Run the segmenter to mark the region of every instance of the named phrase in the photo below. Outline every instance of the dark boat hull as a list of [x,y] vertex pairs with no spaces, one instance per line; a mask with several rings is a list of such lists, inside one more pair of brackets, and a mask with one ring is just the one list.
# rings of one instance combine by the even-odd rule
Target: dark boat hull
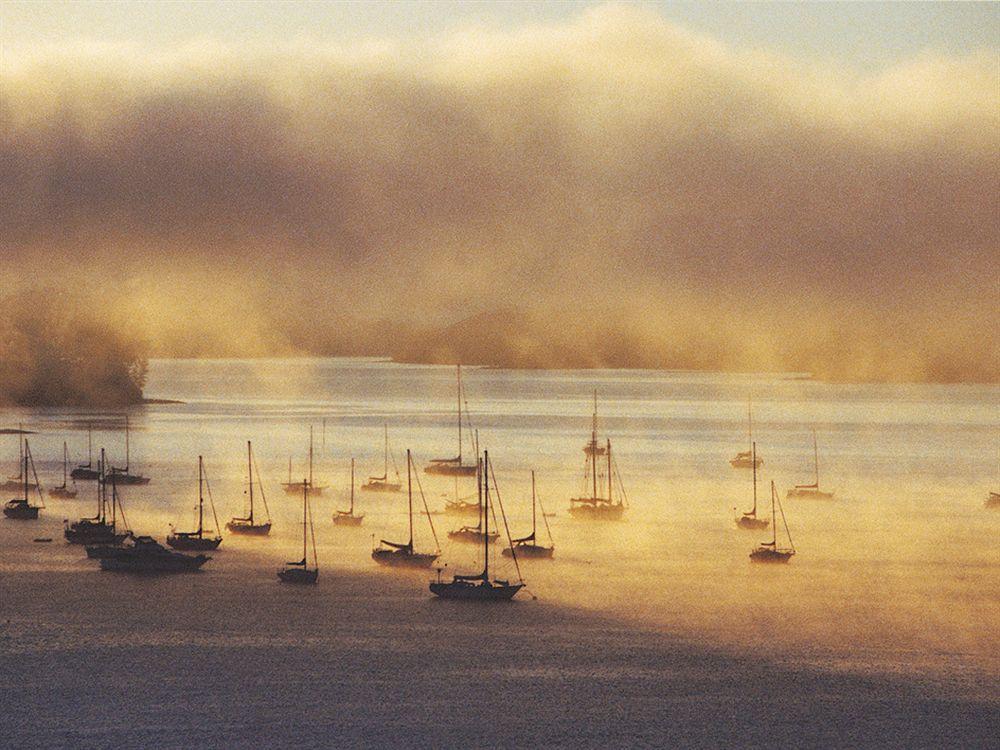
[[554,555],[554,547],[546,547],[541,545],[531,544],[519,544],[515,546],[513,554],[509,547],[505,547],[502,551],[502,555],[506,557],[513,557],[514,553],[520,558],[545,559],[552,559]]
[[173,573],[194,572],[201,568],[211,557],[204,555],[190,556],[179,553],[172,553],[149,555],[123,549],[121,553],[100,559],[101,570],[109,571],[139,573]]
[[428,553],[409,553],[398,550],[383,550],[377,549],[372,551],[372,558],[381,565],[393,567],[399,567],[429,569],[440,555]]
[[116,473],[113,479],[113,483],[119,486],[127,485],[131,486],[136,485],[144,485],[150,483],[150,478],[141,475],[121,474]]
[[[730,463],[733,468],[748,469],[754,469],[754,463],[753,459],[747,458],[735,458],[730,460]],[[763,459],[758,457],[756,463],[757,468],[759,468],[763,465],[764,461]]]
[[70,471],[70,477],[75,480],[98,480],[100,477],[99,472],[93,469],[87,468],[79,467]]
[[442,464],[432,463],[425,467],[424,472],[430,475],[453,476],[465,476],[474,477],[478,471],[475,465]]
[[127,532],[117,532],[112,526],[92,525],[76,528],[70,527],[64,530],[64,536],[68,543],[88,545],[117,544],[129,536]]
[[570,514],[574,517],[589,520],[614,521],[618,521],[623,518],[624,510],[624,506],[620,504],[588,504],[572,504],[569,510]]
[[340,526],[361,526],[364,516],[338,512],[338,513],[333,516],[333,524]]
[[226,530],[235,535],[254,536],[267,536],[271,529],[271,523],[259,524],[252,524],[234,523],[232,521],[226,524]]
[[287,568],[278,571],[277,575],[281,582],[293,584],[316,584],[318,579],[318,569],[313,570],[298,568]]
[[438,582],[431,582],[429,586],[431,592],[440,598],[457,600],[476,601],[510,601],[524,585],[522,584],[511,584],[481,583],[477,584],[466,581],[457,580],[450,583]]
[[479,505],[474,503],[454,502],[449,502],[445,504],[444,512],[445,514],[458,516],[477,515],[481,512]]
[[770,521],[763,519],[743,516],[737,519],[736,522],[737,527],[746,530],[761,530],[769,527]]
[[85,548],[88,559],[95,559],[99,560],[112,557],[122,551],[123,548],[120,541],[106,544],[97,544],[87,545]]
[[361,486],[362,491],[390,493],[400,492],[402,488],[402,484],[376,481],[369,481]]
[[36,520],[39,515],[39,507],[31,505],[23,501],[13,503],[9,503],[3,507],[4,516],[16,520]]
[[[454,541],[465,543],[483,544],[485,537],[482,531],[463,529],[460,530],[448,532],[448,538]],[[499,537],[499,533],[491,532],[488,537],[492,541]]]
[[183,534],[169,535],[166,540],[167,545],[177,550],[196,551],[214,550],[218,548],[222,540],[221,536],[212,538],[201,536]]
[[787,550],[777,550],[769,548],[760,548],[751,552],[749,556],[752,562],[768,564],[781,564],[788,563],[794,552]]
[[[302,481],[297,483],[282,483],[282,486],[286,494],[300,496],[303,491],[303,485]],[[310,485],[308,492],[310,496],[315,495],[317,496],[322,495],[326,487],[324,486]]]

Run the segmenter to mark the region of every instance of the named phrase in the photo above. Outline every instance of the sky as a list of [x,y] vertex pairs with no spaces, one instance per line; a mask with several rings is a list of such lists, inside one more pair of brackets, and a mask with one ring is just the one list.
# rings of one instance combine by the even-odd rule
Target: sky
[[[535,366],[613,365],[806,370],[837,378],[996,379],[999,367],[1000,81],[996,4],[521,4],[7,3],[2,8],[0,248],[13,261],[0,267],[4,289],[74,278],[132,308],[161,351],[196,354],[387,348],[412,359],[443,361],[483,358]],[[434,330],[471,320],[443,337]]]

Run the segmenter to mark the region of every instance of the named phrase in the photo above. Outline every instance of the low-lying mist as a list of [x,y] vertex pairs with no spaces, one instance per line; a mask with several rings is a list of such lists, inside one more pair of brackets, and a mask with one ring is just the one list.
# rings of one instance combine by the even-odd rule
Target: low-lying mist
[[70,295],[83,288],[129,316],[159,355],[193,356],[310,353],[385,354],[407,360],[535,367],[636,367],[794,370],[832,379],[998,380],[1000,332],[997,183],[1000,176],[1000,72],[992,50],[958,58],[929,54],[872,75],[721,44],[667,23],[651,11],[611,5],[590,10],[570,23],[499,33],[475,28],[422,43],[284,43],[268,49],[201,44],[167,51],[92,44],[5,52],[0,105],[0,241],[4,290],[57,283]]

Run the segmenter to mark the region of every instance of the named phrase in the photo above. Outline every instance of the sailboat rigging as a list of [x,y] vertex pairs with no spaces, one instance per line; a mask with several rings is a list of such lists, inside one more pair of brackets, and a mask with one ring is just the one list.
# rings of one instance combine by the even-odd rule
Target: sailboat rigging
[[102,447],[97,468],[99,476],[96,486],[97,494],[97,510],[94,517],[84,517],[73,523],[65,522],[64,535],[68,543],[89,545],[106,544],[119,544],[131,534],[128,530],[119,531],[116,512],[117,506],[116,485],[113,485],[111,508],[112,517],[109,522],[107,515],[107,478],[105,474],[106,458],[105,452]]
[[26,477],[24,471],[25,443],[26,445],[25,431],[22,424],[19,424],[17,432],[18,438],[18,473],[9,477],[4,483],[0,484],[0,491],[21,491],[27,480],[29,490],[37,488],[37,482],[31,482],[30,477]]
[[[484,566],[481,573],[470,575],[455,574],[451,582],[444,582],[440,580],[441,569],[438,570],[438,580],[429,583],[430,592],[441,598],[480,601],[509,601],[525,586],[518,567],[518,582],[512,583],[508,580],[490,578],[490,549],[491,535],[489,531],[489,513],[492,508],[489,478],[493,477],[493,487],[506,525],[506,519],[495,478],[489,459],[488,451],[484,451],[480,465],[482,469],[478,473],[481,477],[484,509],[482,543],[483,541]],[[511,556],[517,566],[516,553],[512,552]]]
[[[625,511],[624,490],[620,477],[613,463],[612,447],[609,438],[605,447],[607,497],[600,496],[598,486],[598,469],[596,452],[592,452],[588,458],[584,480],[590,479],[590,495],[571,498],[570,514],[576,517],[594,520],[621,520]],[[614,496],[614,478],[618,479],[619,491],[617,502]]]
[[[772,538],[771,542],[761,542],[749,555],[752,562],[761,563],[787,563],[796,552],[792,542],[786,519],[773,481],[771,481],[771,490],[772,518],[771,520]],[[783,523],[789,547],[779,547],[777,537],[776,508],[780,510]]]
[[543,509],[543,520],[550,543],[548,547],[537,543],[537,516],[536,505],[540,506],[541,502],[536,495],[535,473],[532,469],[531,475],[532,481],[532,530],[530,534],[524,537],[513,539],[511,546],[503,548],[502,555],[510,557],[516,556],[545,559],[552,559],[555,551],[550,528]]
[[605,455],[605,446],[598,443],[597,438],[598,421],[597,416],[597,392],[595,388],[593,399],[594,399],[591,438],[585,445],[583,449],[585,454],[588,456],[594,455],[601,456]]
[[174,549],[187,550],[206,550],[218,548],[222,540],[222,536],[217,533],[213,536],[208,535],[219,528],[218,520],[210,487],[208,489],[210,504],[214,521],[214,529],[206,531],[204,527],[204,489],[208,482],[207,476],[203,464],[203,457],[199,455],[198,462],[199,477],[198,482],[198,525],[196,530],[192,532],[172,532],[166,539],[167,544]]
[[50,489],[48,494],[52,497],[68,499],[76,498],[78,492],[75,486],[75,481],[72,489],[68,485],[68,449],[67,444],[64,440],[63,447],[63,481],[61,485]]
[[395,482],[388,480],[388,466],[390,454],[389,445],[387,423],[384,427],[384,455],[383,474],[380,476],[369,476],[367,481],[361,487],[362,491],[391,492],[400,492],[402,485],[398,470],[393,459],[395,478]]
[[142,475],[130,473],[130,424],[128,415],[125,415],[125,432],[126,462],[124,468],[116,468],[112,467],[111,470],[115,475],[116,482],[120,485],[144,485],[150,483],[150,478]]
[[814,483],[805,485],[796,485],[787,491],[786,499],[816,499],[829,500],[834,498],[834,492],[828,492],[820,490],[819,480],[818,446],[816,432],[817,431],[813,430],[814,454]]
[[[486,511],[483,500],[481,473],[482,469],[481,460],[477,464],[477,524],[473,526],[466,525],[459,528],[459,529],[448,532],[448,537],[455,541],[473,543],[477,544],[483,542],[483,536],[487,533],[484,529],[484,516]],[[498,537],[498,532],[491,532],[494,539]]]
[[326,488],[326,485],[318,485],[314,483],[313,472],[314,449],[313,434],[313,428],[310,424],[309,435],[308,466],[308,478],[304,478],[301,482],[293,482],[291,478],[291,458],[289,458],[289,468],[288,481],[282,484],[286,494],[297,494],[305,488],[312,494],[317,495],[321,495]]
[[[423,471],[428,474],[456,476],[475,476],[477,472],[476,464],[464,464],[462,455],[463,443],[462,433],[463,429],[462,415],[463,389],[461,373],[461,365],[457,365],[457,417],[458,429],[458,455],[453,458],[432,459]],[[475,450],[478,454],[478,446]]]
[[[287,562],[284,568],[277,572],[280,582],[298,584],[316,584],[318,579],[318,560],[312,514],[309,501],[309,483],[305,477],[300,485],[302,489],[303,507],[303,515],[302,560],[293,562]],[[313,566],[310,570],[308,564],[308,549],[307,545],[309,534],[312,539]]]
[[764,462],[762,457],[753,454],[752,412],[752,402],[748,397],[748,443],[751,449],[747,451],[738,452],[734,458],[730,460],[731,466],[735,468],[759,468]]
[[[8,501],[3,508],[3,512],[6,517],[17,520],[36,520],[39,516],[39,510],[45,507],[40,484],[38,479],[28,441],[24,437],[22,451],[22,465],[21,469],[22,481],[21,489],[22,493],[21,497],[15,498]],[[31,488],[35,490],[39,501],[37,505],[31,503],[30,492]],[[29,476],[34,476],[34,483],[29,483]]]
[[[234,517],[226,525],[227,530],[233,534],[244,535],[265,536],[269,534],[272,525],[262,483],[260,479],[259,470],[253,458],[251,442],[247,440],[249,513],[244,517]],[[260,495],[265,509],[267,520],[261,524],[255,516],[254,493],[254,476],[255,472]]]
[[750,512],[744,512],[741,516],[736,519],[736,525],[740,528],[750,530],[757,530],[766,528],[769,524],[769,520],[757,517],[757,478],[756,445],[754,441],[751,447],[753,463],[753,476],[752,480],[753,492],[753,506]]
[[334,524],[348,526],[360,526],[364,518],[364,514],[354,514],[355,498],[355,459],[351,458],[351,465],[350,502],[350,507],[348,511],[336,510],[333,519]]
[[409,525],[409,537],[406,543],[394,542],[382,539],[372,553],[372,557],[377,563],[389,566],[429,568],[440,555],[440,549],[437,543],[436,533],[422,489],[420,491],[425,513],[437,548],[434,553],[424,553],[416,552],[414,548],[413,505],[413,461],[409,448],[407,454],[408,521]]
[[92,426],[88,424],[88,462],[85,464],[80,464],[71,471],[70,477],[75,480],[98,480],[100,477],[100,472],[93,467],[92,446]]

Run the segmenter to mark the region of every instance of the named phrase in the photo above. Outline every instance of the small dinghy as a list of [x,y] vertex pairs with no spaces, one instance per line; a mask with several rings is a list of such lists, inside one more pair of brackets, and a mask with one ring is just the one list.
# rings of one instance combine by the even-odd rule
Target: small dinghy
[[[481,573],[473,575],[454,575],[451,582],[441,581],[441,569],[438,570],[438,579],[429,583],[430,591],[439,598],[473,601],[510,601],[524,586],[523,579],[513,583],[508,580],[492,579],[490,575],[490,549],[491,535],[489,531],[489,515],[492,507],[489,478],[492,474],[488,455],[485,451],[481,463],[483,507],[483,539],[484,567]],[[494,476],[493,482],[498,503],[500,499]],[[517,562],[516,554],[511,554],[516,566]],[[504,514],[501,502],[501,516]]]
[[[21,496],[10,500],[3,506],[3,514],[8,518],[16,520],[36,520],[39,516],[39,510],[45,507],[41,489],[33,461],[28,440],[24,438],[22,450],[22,471]],[[30,491],[33,488],[38,498],[38,505],[31,502]],[[34,483],[29,482],[29,476],[34,476]]]
[[[186,532],[172,532],[166,539],[167,544],[174,549],[193,551],[213,550],[218,548],[222,540],[221,535],[217,534],[210,536],[211,532],[204,529],[204,488],[208,481],[203,466],[203,458],[199,455],[199,487],[198,491],[199,501],[197,508],[198,524],[196,531]],[[214,529],[220,528],[211,491],[209,485],[208,490],[211,508],[215,524]]]
[[372,557],[378,564],[392,567],[429,568],[440,555],[440,550],[437,539],[436,534],[427,504],[421,488],[420,492],[425,512],[437,549],[434,553],[426,553],[416,552],[414,548],[413,503],[412,489],[413,473],[413,464],[411,452],[407,449],[407,472],[409,541],[405,543],[392,542],[384,539],[380,540],[379,544],[372,552]]
[[[310,495],[308,482],[304,479],[302,483],[303,509],[303,537],[302,559],[296,562],[287,562],[284,568],[278,571],[277,576],[281,582],[295,584],[316,584],[318,579],[318,561],[312,515],[309,500]],[[307,545],[308,535],[312,538],[313,568],[308,567],[307,555],[308,549]]]
[[395,477],[395,481],[390,481],[388,477],[388,464],[390,454],[388,436],[387,425],[384,425],[384,455],[383,474],[380,476],[369,476],[367,480],[361,487],[362,491],[370,491],[388,493],[393,493],[401,491],[402,485],[394,457],[393,458]]
[[834,492],[828,492],[820,490],[819,483],[818,446],[817,441],[816,430],[813,430],[814,454],[814,483],[806,485],[796,485],[787,491],[786,499],[811,499],[830,500],[834,498]]
[[[262,482],[260,481],[259,470],[253,458],[251,442],[247,440],[248,470],[248,483],[249,511],[245,517],[234,517],[226,525],[227,530],[233,534],[251,536],[265,536],[269,534],[272,526]],[[255,472],[262,502],[265,509],[267,520],[262,523],[255,516],[254,493],[254,476]]]
[[[773,480],[771,486],[771,493],[772,515],[771,525],[773,533],[771,542],[761,542],[749,555],[752,562],[759,563],[787,563],[796,552],[790,534],[780,501]],[[780,510],[783,523],[788,542],[788,547],[779,547],[777,541],[776,508]]]
[[341,526],[361,526],[365,514],[355,514],[354,510],[355,504],[355,461],[352,457],[351,462],[350,506],[348,511],[336,510],[333,519],[333,524]]
[[752,484],[753,488],[753,506],[751,511],[742,513],[736,520],[736,524],[739,528],[749,530],[760,530],[768,527],[770,522],[766,519],[757,517],[757,470],[755,441],[752,445],[752,456],[754,460]]
[[76,498],[78,491],[74,485],[71,489],[68,485],[68,452],[67,443],[63,442],[63,480],[62,485],[49,489],[48,493],[50,497],[65,499],[71,499]]
[[554,546],[550,529],[543,509],[542,517],[550,543],[548,546],[538,544],[536,536],[536,520],[537,516],[536,505],[541,506],[541,501],[536,497],[535,472],[531,471],[532,483],[532,532],[525,537],[513,539],[511,546],[503,548],[502,554],[507,557],[517,556],[523,558],[552,559],[554,554]]

